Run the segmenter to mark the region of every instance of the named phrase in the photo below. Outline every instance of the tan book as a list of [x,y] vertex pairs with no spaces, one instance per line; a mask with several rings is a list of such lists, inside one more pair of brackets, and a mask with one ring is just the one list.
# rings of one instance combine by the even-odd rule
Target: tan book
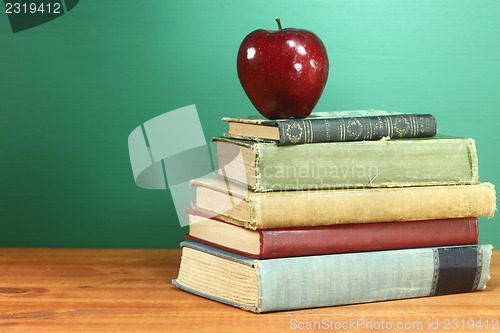
[[287,191],[258,193],[241,186],[217,178],[192,180],[191,185],[196,187],[196,201],[192,206],[196,210],[234,224],[253,229],[277,228],[354,223],[364,223],[390,221],[405,221],[482,216],[493,216],[496,206],[496,197],[494,187],[491,183],[483,183],[467,185],[427,186],[392,188],[374,188],[331,190]]

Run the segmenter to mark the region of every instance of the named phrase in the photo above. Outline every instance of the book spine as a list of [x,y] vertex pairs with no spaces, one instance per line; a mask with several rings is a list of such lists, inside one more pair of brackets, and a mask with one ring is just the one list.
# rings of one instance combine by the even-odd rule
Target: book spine
[[256,263],[259,291],[259,305],[256,312],[276,311],[360,303],[467,292],[484,289],[489,277],[489,268],[491,256],[491,245],[472,245],[465,246],[400,250],[288,258],[283,259],[261,260]]
[[387,136],[394,139],[402,138],[430,137],[436,135],[436,121],[434,116],[430,114],[416,114],[414,115],[403,114],[396,115],[365,117],[356,117],[321,119],[292,119],[278,123],[280,138],[280,144],[285,145],[319,142],[355,141],[366,140],[377,140]]
[[409,115],[402,114],[400,115],[395,115],[372,117],[355,117],[323,119],[294,119],[282,122],[278,122],[278,126],[280,135],[280,144],[286,145],[319,142],[348,141],[373,140],[378,140],[386,136],[393,139],[408,138],[428,137],[436,135],[436,120],[432,114],[419,114]]
[[348,224],[324,227],[275,229],[269,230],[260,230],[261,238],[261,254],[259,258],[266,259],[273,258],[327,254],[386,250],[454,245],[477,244],[478,240],[478,218],[469,218],[414,221],[396,222],[388,222],[357,224]]
[[481,216],[493,216],[496,206],[496,197],[493,185],[488,183],[482,183],[474,185],[454,186],[431,186],[396,188],[381,188],[311,191],[300,191],[270,192],[254,194],[250,197],[250,222],[245,226],[252,229],[296,227],[322,225],[378,222],[391,221],[407,221],[454,218]]
[[280,147],[276,145],[258,143],[254,144],[255,158],[255,192],[287,190],[397,186],[409,186],[447,184],[469,184],[476,183],[478,179],[478,161],[474,139],[441,138],[439,139],[411,139],[380,141],[321,143]]

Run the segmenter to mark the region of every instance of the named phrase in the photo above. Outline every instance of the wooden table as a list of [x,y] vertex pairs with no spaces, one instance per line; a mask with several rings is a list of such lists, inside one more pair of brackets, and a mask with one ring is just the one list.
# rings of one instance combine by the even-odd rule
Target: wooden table
[[[180,250],[22,249],[0,249],[0,332],[76,332],[83,331],[100,332],[249,332],[313,332],[306,327],[316,324],[320,331],[366,332],[370,331],[423,332],[500,332],[500,289],[498,281],[500,277],[500,265],[499,250],[493,255],[491,279],[485,291],[463,294],[305,310],[263,314],[258,315],[189,294],[174,287],[170,281],[177,276],[180,259]],[[467,329],[470,323],[477,325],[472,329]],[[429,330],[429,321],[434,329]]]

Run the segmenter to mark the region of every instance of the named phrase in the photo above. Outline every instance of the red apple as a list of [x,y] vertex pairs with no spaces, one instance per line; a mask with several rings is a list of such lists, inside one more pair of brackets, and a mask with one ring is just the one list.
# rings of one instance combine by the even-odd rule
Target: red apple
[[307,30],[291,28],[282,29],[279,18],[276,18],[279,30],[256,30],[247,35],[242,42],[237,55],[237,70],[241,85],[255,108],[265,117],[269,119],[285,119],[290,117],[303,118],[309,116],[321,96],[328,77],[329,65],[327,53],[323,43],[318,36]]

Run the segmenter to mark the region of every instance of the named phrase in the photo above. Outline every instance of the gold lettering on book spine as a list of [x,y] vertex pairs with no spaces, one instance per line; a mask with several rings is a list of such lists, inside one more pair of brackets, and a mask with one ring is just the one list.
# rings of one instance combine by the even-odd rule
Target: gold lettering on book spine
[[386,120],[388,129],[389,137],[392,138],[393,136],[393,126],[391,117],[387,117]]
[[373,138],[373,121],[369,121],[369,125],[368,132],[367,136],[364,137],[365,141],[367,139],[369,139]]
[[434,257],[434,273],[433,282],[430,294],[431,296],[435,294],[436,289],[439,276],[439,262],[438,251],[434,249],[433,251]]
[[326,137],[326,141],[329,142],[330,140],[330,126],[329,128],[330,122],[328,120],[324,120],[325,124]]
[[339,141],[345,141],[345,128],[344,119],[340,118],[339,125]]
[[314,140],[314,132],[311,120],[307,120],[308,126],[309,124],[310,132],[310,138],[309,142],[312,143]]
[[[303,140],[299,140],[304,143],[308,142],[307,141],[308,135],[308,130],[307,128],[304,120],[300,120],[300,124],[299,126],[302,130],[303,128],[303,134],[304,138]],[[299,122],[297,119],[297,123]]]
[[286,136],[291,143],[294,144],[299,143],[304,133],[304,128],[299,125],[298,122],[292,122],[291,124],[289,123],[285,123],[284,126],[286,126],[285,132]]
[[349,137],[349,140],[358,140],[361,135],[362,135],[363,131],[363,124],[356,118],[351,118],[351,119],[347,121],[346,132],[346,133]]
[[408,129],[411,129],[412,126],[406,118],[402,116],[403,117],[399,117],[395,118],[394,129],[398,136],[398,138],[406,137],[408,134]]
[[377,125],[376,129],[378,132],[379,133],[383,133],[384,131],[384,122],[381,117],[377,117]]
[[410,118],[412,122],[412,126],[411,137],[416,137],[418,133],[418,124],[417,117],[412,115],[411,114]]

